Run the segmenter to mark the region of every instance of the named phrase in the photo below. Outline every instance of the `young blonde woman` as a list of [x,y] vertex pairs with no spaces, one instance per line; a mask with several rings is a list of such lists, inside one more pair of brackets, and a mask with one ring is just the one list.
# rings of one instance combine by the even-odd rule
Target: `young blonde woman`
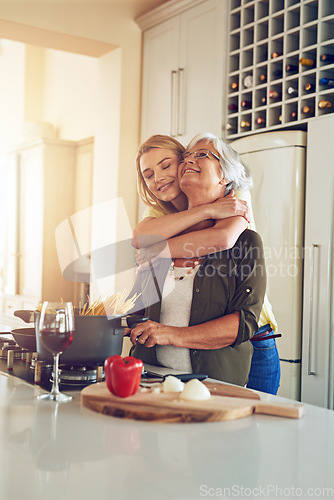
[[[249,189],[251,185],[251,179],[236,152],[222,141],[209,133],[195,137],[186,150],[191,152],[196,144],[205,142],[209,147],[200,149],[193,154],[194,162],[188,162],[180,180],[179,166],[184,160],[185,149],[179,142],[168,136],[154,135],[142,145],[137,155],[137,171],[139,192],[142,199],[148,206],[143,219],[134,230],[134,234],[138,249],[150,244],[151,238],[144,238],[148,236],[167,240],[172,259],[187,259],[186,263],[175,260],[174,265],[190,266],[196,258],[233,247],[240,235],[247,227],[254,228]],[[197,164],[207,157],[220,162],[223,174],[229,181],[226,187],[232,189],[227,195],[207,204],[201,204],[201,200],[197,200],[188,209],[188,200],[179,185],[187,186],[187,176],[193,183],[193,175],[196,174]],[[266,299],[260,315],[259,326],[270,324],[269,330],[276,330],[277,326],[270,305]],[[276,374],[275,384],[269,381],[261,385],[258,380],[254,380],[255,388],[276,394],[280,377]],[[198,193],[205,192],[205,186],[202,185]],[[262,346],[258,342],[256,348]],[[211,182],[209,178],[208,189]]]

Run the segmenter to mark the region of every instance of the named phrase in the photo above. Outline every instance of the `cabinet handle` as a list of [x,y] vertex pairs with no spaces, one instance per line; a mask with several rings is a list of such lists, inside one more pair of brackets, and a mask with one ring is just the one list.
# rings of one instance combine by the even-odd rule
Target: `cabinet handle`
[[184,134],[184,115],[185,117],[184,108],[184,73],[184,69],[179,67],[178,72],[178,88],[177,119],[177,132],[179,136],[185,135]]
[[314,364],[313,335],[314,328],[317,318],[318,286],[319,251],[320,247],[316,244],[312,244],[311,253],[310,283],[309,315],[309,331],[308,354],[308,375],[316,375]]
[[177,131],[177,125],[176,127],[177,120],[176,116],[177,102],[177,96],[178,92],[176,91],[177,81],[177,71],[173,70],[171,72],[171,121],[170,134],[172,137],[176,137]]

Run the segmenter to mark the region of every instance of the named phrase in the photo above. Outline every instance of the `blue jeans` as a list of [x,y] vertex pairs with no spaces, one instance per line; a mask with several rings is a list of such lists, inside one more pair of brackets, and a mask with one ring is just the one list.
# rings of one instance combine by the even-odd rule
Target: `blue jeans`
[[275,339],[268,339],[266,340],[254,341],[252,344],[254,349],[252,359],[247,388],[253,389],[276,395],[279,387],[281,374],[279,357]]

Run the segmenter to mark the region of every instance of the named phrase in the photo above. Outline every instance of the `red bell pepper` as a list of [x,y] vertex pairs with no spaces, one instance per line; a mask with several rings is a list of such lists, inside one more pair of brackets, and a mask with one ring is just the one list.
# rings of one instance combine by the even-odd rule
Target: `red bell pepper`
[[105,378],[108,390],[113,394],[122,397],[127,397],[136,393],[140,384],[142,372],[143,362],[139,359],[129,356],[123,358],[119,355],[114,355],[107,358],[104,364]]

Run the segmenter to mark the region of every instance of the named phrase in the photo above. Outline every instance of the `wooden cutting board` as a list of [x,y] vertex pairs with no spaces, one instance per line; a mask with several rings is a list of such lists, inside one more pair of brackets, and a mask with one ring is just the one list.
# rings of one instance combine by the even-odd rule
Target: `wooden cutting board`
[[87,408],[100,413],[118,417],[139,420],[162,422],[207,422],[231,420],[242,418],[257,413],[290,418],[300,418],[304,412],[304,406],[300,404],[271,403],[255,399],[248,399],[236,397],[214,395],[207,401],[183,401],[177,393],[160,393],[138,392],[134,395],[127,398],[121,398],[113,395],[108,391],[105,382],[89,385],[81,391],[81,404]]
[[[260,397],[258,393],[252,390],[243,387],[237,386],[232,385],[224,383],[216,383],[204,380],[202,383],[209,389],[212,395],[221,396],[237,397],[241,398],[250,399],[256,399],[260,400]],[[161,384],[161,379],[145,379],[142,384],[144,387],[157,386]]]

